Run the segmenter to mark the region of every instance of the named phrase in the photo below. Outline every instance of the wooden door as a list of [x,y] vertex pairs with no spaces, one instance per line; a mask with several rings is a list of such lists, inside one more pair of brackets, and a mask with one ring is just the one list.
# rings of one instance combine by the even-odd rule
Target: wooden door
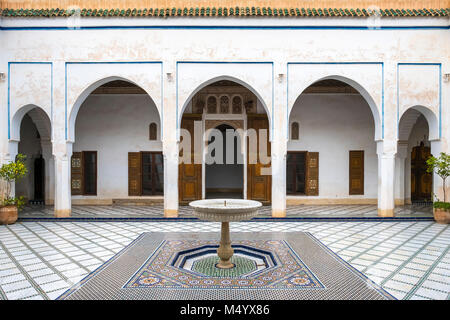
[[255,129],[258,137],[258,143],[256,148],[257,156],[256,154],[257,163],[253,164],[249,163],[251,149],[250,148],[250,143],[252,143],[248,136],[247,141],[247,198],[250,199],[259,201],[265,204],[270,204],[271,200],[271,174],[264,174],[271,168],[271,162],[264,164],[260,163],[259,150],[260,129],[267,129],[267,156],[271,157],[271,146],[269,140],[269,124],[267,116],[262,114],[258,114],[252,115],[248,114],[247,129]]
[[286,168],[286,188],[287,194],[304,195],[306,194],[306,156],[307,152],[303,151],[287,151]]
[[421,142],[420,146],[417,146],[412,149],[411,158],[411,201],[431,201],[432,185],[432,175],[426,171],[427,168],[426,161],[431,155],[430,148],[424,146],[423,142]]
[[71,194],[74,195],[81,195],[83,194],[84,186],[83,188],[84,183],[83,166],[83,152],[73,152],[71,159]]
[[319,183],[318,185],[319,177],[319,152],[307,152],[306,157],[306,195],[311,196],[319,196]]
[[[190,153],[191,163],[179,163],[179,200],[180,204],[186,204],[191,201],[201,199],[202,195],[202,164],[195,164],[194,161],[195,154],[194,153],[194,138],[201,139],[201,137],[194,137],[194,121],[201,121],[201,115],[184,115],[181,124],[181,128],[188,130],[191,135],[191,149]],[[182,152],[189,152],[189,150],[180,150],[179,157],[183,156]]]
[[364,195],[364,151],[362,150],[360,151],[350,151],[349,154],[349,195]]
[[142,196],[142,173],[141,166],[142,168],[141,159],[141,152],[129,152],[128,155],[128,192],[129,196]]

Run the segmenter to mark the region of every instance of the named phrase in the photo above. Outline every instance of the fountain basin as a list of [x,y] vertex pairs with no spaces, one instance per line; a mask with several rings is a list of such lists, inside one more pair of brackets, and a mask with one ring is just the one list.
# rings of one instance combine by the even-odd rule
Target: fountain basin
[[217,268],[224,269],[234,268],[235,266],[231,261],[234,251],[231,245],[229,226],[229,222],[246,220],[250,219],[258,214],[258,210],[262,205],[260,202],[251,200],[233,199],[210,199],[206,200],[200,200],[194,201],[188,204],[194,209],[194,215],[203,220],[218,222],[221,222],[221,236],[219,248],[217,249],[217,253],[220,259],[216,266]]
[[220,222],[227,222],[249,220],[258,214],[258,210],[262,205],[260,202],[252,200],[234,199],[208,199],[204,200],[199,200],[188,203],[194,210],[193,214],[200,219],[209,221]]

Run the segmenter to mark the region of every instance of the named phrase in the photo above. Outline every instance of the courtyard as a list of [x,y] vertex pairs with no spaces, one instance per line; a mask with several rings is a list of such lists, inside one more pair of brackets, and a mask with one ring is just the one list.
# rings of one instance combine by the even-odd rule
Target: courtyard
[[450,98],[449,30],[450,0],[319,0],[211,0],[193,1],[171,0],[34,0],[30,1],[0,0],[0,300],[144,300],[156,303],[231,302],[286,301],[299,311],[298,303],[305,300],[450,300],[450,191],[448,183],[450,159]]
[[[144,232],[199,233],[220,231],[220,223],[203,222],[193,218],[187,221],[181,219],[191,217],[187,208],[181,210],[180,218],[164,219],[161,207],[134,207],[81,206],[74,207],[72,220],[45,218],[45,209],[39,211],[29,207],[15,225],[0,226],[0,299],[55,299],[110,259]],[[309,232],[331,250],[397,299],[450,299],[450,255],[449,250],[450,230],[449,226],[435,223],[424,208],[397,208],[400,217],[387,221],[380,219],[366,220],[360,217],[372,210],[376,218],[376,206],[299,206],[289,209],[288,217],[298,217],[289,221],[277,220],[269,217],[265,220],[232,223],[232,238],[234,232],[244,232],[250,234],[263,234],[269,232]],[[325,221],[318,218],[335,215],[335,220]],[[359,220],[346,221],[345,217],[356,217],[361,211]],[[310,212],[310,219],[302,219],[306,212]],[[110,217],[99,221],[94,217]],[[159,215],[159,220],[151,220]],[[261,218],[265,216],[263,208]],[[312,215],[316,211],[316,220]]]

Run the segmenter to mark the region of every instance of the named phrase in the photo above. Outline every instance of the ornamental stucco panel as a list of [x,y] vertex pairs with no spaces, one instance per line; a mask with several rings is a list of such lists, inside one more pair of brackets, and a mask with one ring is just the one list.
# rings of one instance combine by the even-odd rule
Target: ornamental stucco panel
[[183,111],[193,96],[202,88],[210,84],[220,80],[229,80],[234,81],[244,86],[257,96],[266,110],[270,124],[272,117],[273,85],[273,63],[267,63],[187,63],[179,62],[177,76],[177,104],[178,124],[180,123]]
[[398,69],[398,118],[401,119],[403,114],[410,108],[417,108],[426,118],[429,123],[430,139],[439,139],[439,117],[441,101],[441,83],[440,66],[436,64],[425,65],[419,64],[399,64]]
[[35,106],[39,107],[45,112],[49,119],[52,119],[52,65],[49,63],[11,63],[9,71],[9,102],[8,104],[10,117],[9,121],[10,125],[10,138],[18,140],[21,121],[25,113]]
[[375,140],[382,138],[383,110],[383,67],[382,63],[309,63],[288,63],[287,85],[288,103],[287,101],[288,118],[296,100],[307,87],[318,81],[326,79],[334,79],[342,81],[354,87],[365,99],[371,109],[375,125]]
[[115,80],[123,80],[131,82],[137,85],[147,92],[153,101],[160,116],[162,113],[162,72],[162,62],[153,62],[123,63],[119,62],[111,63],[107,62],[77,63],[66,63],[66,98],[69,140],[74,140],[74,125],[77,113],[82,103],[91,92],[103,84]]

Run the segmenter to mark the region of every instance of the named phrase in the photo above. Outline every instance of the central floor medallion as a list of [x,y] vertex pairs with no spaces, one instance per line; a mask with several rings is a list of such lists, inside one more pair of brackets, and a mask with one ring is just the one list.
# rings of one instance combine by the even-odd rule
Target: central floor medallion
[[270,232],[252,233],[248,232],[232,233],[234,254],[230,262],[235,265],[230,268],[218,268],[217,243],[217,234],[204,232],[194,233],[164,233],[153,232],[142,234],[116,255],[62,295],[58,299],[83,300],[101,299],[122,300],[126,299],[163,300],[177,299],[188,300],[221,300],[252,299],[263,300],[284,299],[289,300],[312,299],[393,299],[393,297],[343,260],[310,234],[302,232],[290,232],[286,233]]
[[258,241],[235,241],[233,247],[235,253],[231,261],[235,266],[229,269],[217,268],[219,258],[216,253],[218,246],[215,241],[200,241],[179,240],[175,241],[164,241],[152,255],[126,284],[124,288],[156,287],[165,288],[199,288],[206,289],[222,287],[231,288],[289,288],[293,289],[312,288],[325,288],[319,280],[289,246],[285,241],[278,240]]

